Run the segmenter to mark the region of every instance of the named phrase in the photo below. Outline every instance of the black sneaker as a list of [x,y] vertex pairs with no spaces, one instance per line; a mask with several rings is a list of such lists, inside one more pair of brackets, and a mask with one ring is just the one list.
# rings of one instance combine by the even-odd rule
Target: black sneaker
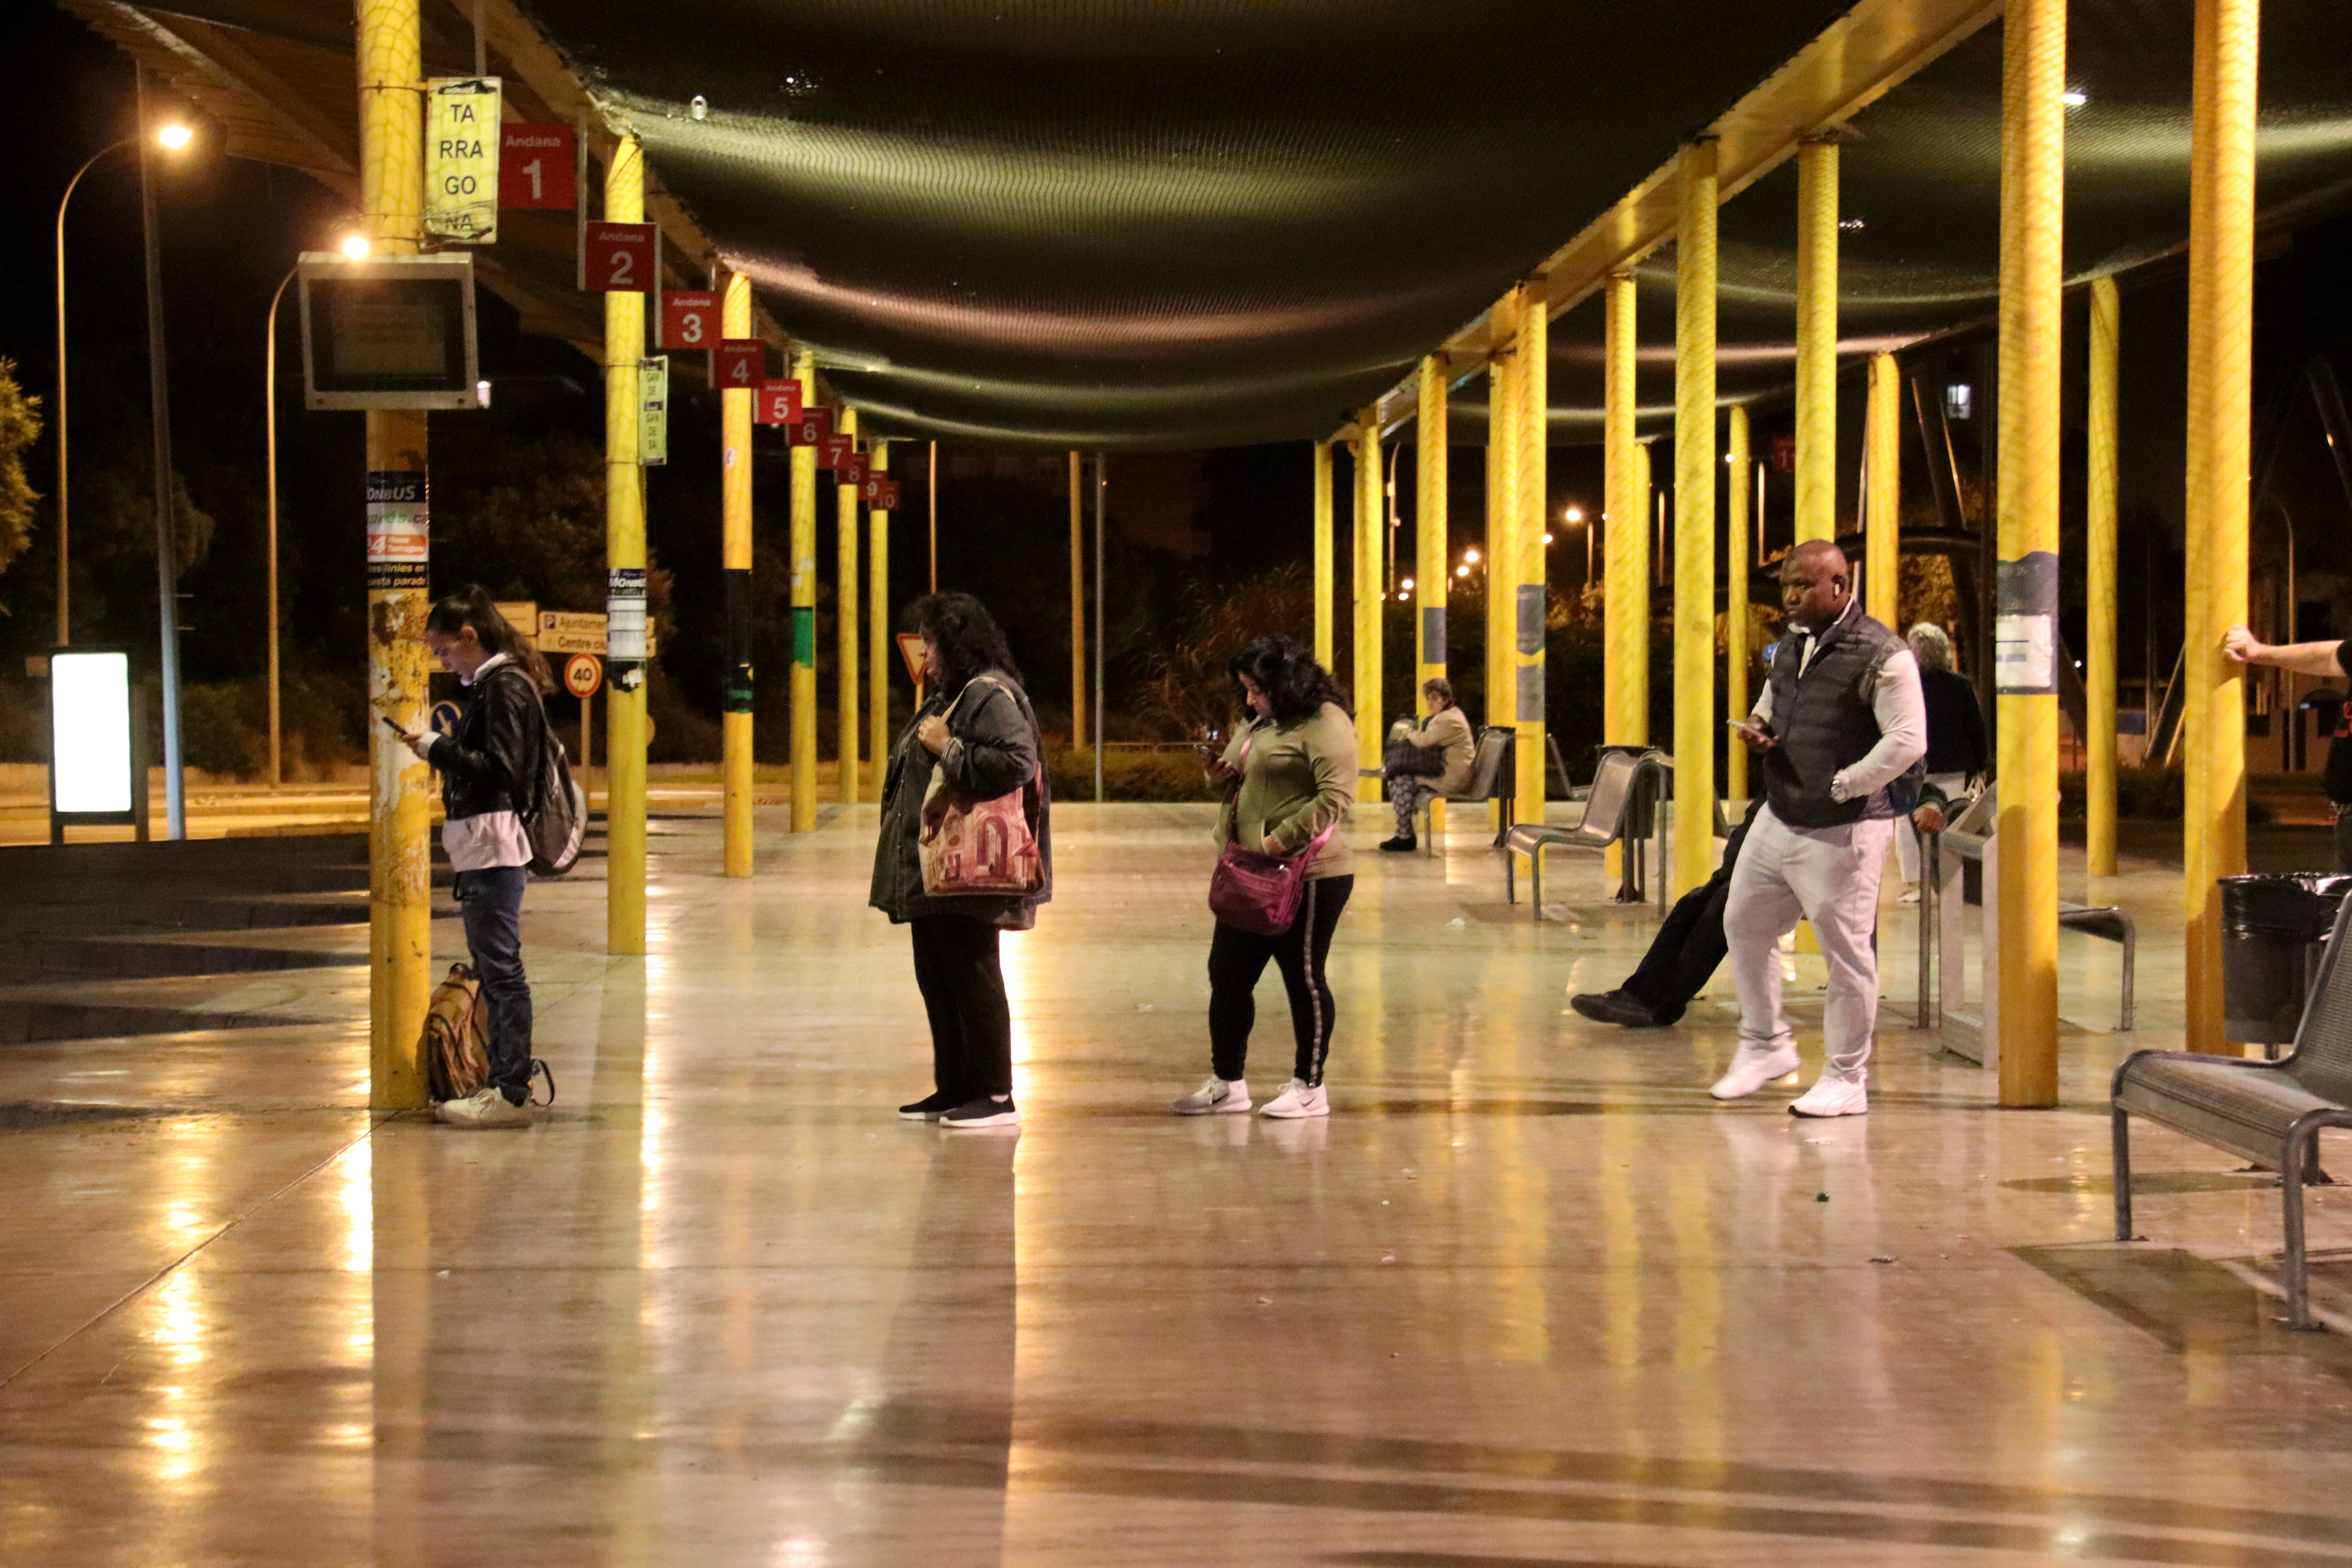
[[898,1113],[901,1119],[911,1121],[936,1121],[947,1111],[956,1107],[959,1102],[956,1099],[941,1091],[935,1091],[922,1100],[899,1107]]
[[1405,836],[1381,842],[1378,847],[1381,851],[1391,853],[1408,853],[1417,850],[1417,837]]
[[972,1130],[1019,1125],[1020,1113],[1010,1096],[1001,1099],[982,1096],[946,1111],[936,1118],[943,1130]]
[[1660,1027],[1663,1022],[1648,1005],[1620,989],[1602,994],[1580,994],[1570,997],[1570,1005],[1579,1014],[1597,1021],[1635,1028]]

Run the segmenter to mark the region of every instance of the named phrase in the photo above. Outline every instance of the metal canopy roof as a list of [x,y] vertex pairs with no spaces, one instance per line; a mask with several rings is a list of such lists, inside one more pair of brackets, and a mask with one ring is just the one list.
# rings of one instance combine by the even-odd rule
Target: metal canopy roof
[[[1612,266],[1642,266],[1647,402],[1663,406],[1671,366],[1670,163],[1680,142],[1706,131],[1724,138],[1723,395],[1745,398],[1787,384],[1792,362],[1794,194],[1786,158],[1801,135],[1846,121],[1843,332],[1857,349],[1982,318],[1993,303],[1999,98],[1998,0],[1646,0],[1642,5],[1306,0],[677,0],[659,7],[587,0],[488,0],[491,64],[527,118],[593,117],[643,137],[677,286],[718,260],[755,279],[771,335],[812,346],[831,382],[885,431],[1051,445],[1177,447],[1324,436],[1377,397],[1387,425],[1411,416],[1402,385],[1419,354],[1444,346],[1457,377],[1484,362],[1484,310],[1517,278],[1541,277],[1555,312],[1554,424],[1570,439],[1598,412],[1598,309],[1570,310]],[[227,129],[231,152],[306,169],[339,191],[355,187],[356,137],[350,0],[60,0],[201,101]],[[2069,270],[2125,268],[2178,246],[2186,236],[2190,0],[2074,0],[2071,60],[2088,101],[2069,115]],[[2277,221],[2338,204],[2352,186],[2352,8],[2336,0],[2270,0],[2264,9],[2261,202]],[[513,213],[484,270],[534,329],[593,344],[602,312],[572,289],[569,216]],[[471,69],[471,0],[424,0],[427,72]]]

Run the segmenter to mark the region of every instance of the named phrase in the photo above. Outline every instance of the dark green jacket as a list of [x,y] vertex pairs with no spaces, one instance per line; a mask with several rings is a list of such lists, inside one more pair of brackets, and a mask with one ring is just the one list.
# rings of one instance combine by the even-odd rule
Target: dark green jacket
[[[960,703],[940,693],[928,699],[893,744],[886,778],[869,902],[897,923],[929,915],[959,913],[1008,929],[1025,930],[1034,925],[1035,905],[1051,900],[1052,879],[1048,787],[1041,766],[1042,752],[1036,720],[1019,685],[1003,671],[990,671]],[[944,773],[950,783],[979,799],[994,799],[1027,785],[1026,816],[1037,839],[1043,872],[1043,885],[1034,895],[961,895],[934,898],[924,891],[918,848],[921,805],[935,773]],[[923,718],[950,710],[949,747],[936,758],[916,737]]]

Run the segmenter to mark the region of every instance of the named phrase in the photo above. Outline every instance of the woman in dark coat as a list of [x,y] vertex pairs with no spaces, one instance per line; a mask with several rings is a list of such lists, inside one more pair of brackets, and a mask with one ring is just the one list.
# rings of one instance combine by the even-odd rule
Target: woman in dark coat
[[[1018,1125],[1011,1073],[1011,1018],[999,958],[999,931],[1032,928],[1036,906],[1051,899],[1049,800],[1038,727],[1003,633],[979,601],[966,594],[923,596],[908,614],[925,647],[924,700],[891,751],[883,795],[881,823],[869,902],[911,930],[915,972],[933,1035],[935,1090],[924,1099],[900,1108],[900,1116],[960,1130]],[[969,800],[994,800],[1019,791],[1039,857],[1036,886],[1025,893],[937,895],[925,892],[919,853],[925,803],[936,778]]]

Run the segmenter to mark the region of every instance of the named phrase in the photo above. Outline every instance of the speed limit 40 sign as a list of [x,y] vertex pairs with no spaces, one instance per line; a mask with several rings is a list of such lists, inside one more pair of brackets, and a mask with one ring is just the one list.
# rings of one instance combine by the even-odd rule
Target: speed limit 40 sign
[[563,668],[563,680],[566,689],[574,696],[583,700],[595,695],[603,682],[603,661],[593,654],[575,653],[566,659]]

